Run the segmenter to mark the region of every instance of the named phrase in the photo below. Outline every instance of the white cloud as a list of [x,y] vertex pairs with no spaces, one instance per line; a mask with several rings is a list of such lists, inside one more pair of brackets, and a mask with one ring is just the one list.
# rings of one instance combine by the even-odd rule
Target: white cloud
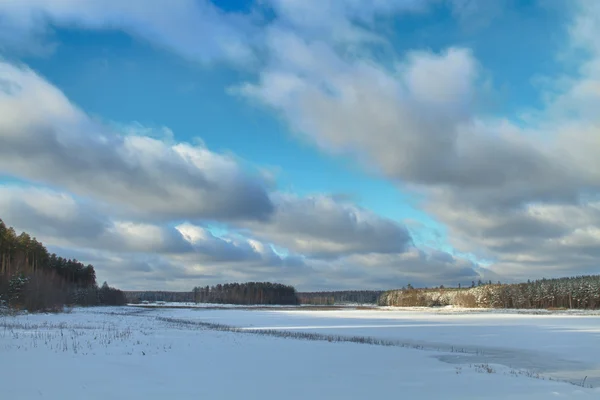
[[[272,107],[284,117],[294,131],[326,152],[350,155],[405,187],[416,190],[423,196],[426,210],[448,227],[451,243],[458,249],[497,261],[493,268],[498,273],[526,277],[587,272],[596,261],[588,245],[582,258],[580,243],[594,243],[596,225],[561,224],[537,214],[542,206],[554,208],[552,212],[569,207],[587,211],[600,190],[600,120],[596,111],[600,103],[600,50],[597,45],[595,21],[600,18],[600,9],[589,2],[578,2],[578,13],[570,32],[573,47],[584,51],[580,68],[574,76],[558,77],[560,93],[550,96],[547,108],[531,117],[528,125],[518,124],[506,118],[487,116],[478,105],[488,94],[487,73],[468,48],[452,47],[439,52],[409,50],[393,67],[364,52],[348,52],[329,42],[318,41],[297,27],[280,26],[270,32],[268,60],[257,81],[240,85],[239,92]],[[479,12],[464,2],[454,2],[456,12]],[[558,253],[562,255],[552,260],[544,255]],[[345,16],[347,24],[355,24],[351,17]],[[294,57],[284,57],[290,50]]]
[[[271,51],[272,58],[256,83],[247,83],[238,90],[243,94],[262,101],[282,113],[293,129],[327,152],[352,154],[368,166],[376,168],[391,178],[408,184],[457,187],[461,191],[467,188],[483,201],[493,200],[499,193],[515,190],[523,199],[541,193],[552,197],[563,190],[563,183],[576,178],[580,170],[574,171],[524,134],[522,130],[505,121],[492,121],[477,117],[477,100],[484,92],[476,86],[480,81],[479,66],[469,49],[451,48],[439,54],[425,51],[412,51],[392,71],[368,59],[348,59],[322,43],[306,41],[296,35],[284,33],[273,40]],[[295,57],[285,57],[286,51],[291,51]]]
[[[440,51],[416,50],[381,61],[370,46],[386,45],[380,22],[403,12],[421,12],[429,7],[428,2],[406,1],[391,2],[270,0],[266,3],[276,12],[272,22],[253,22],[252,17],[226,14],[207,2],[182,0],[167,10],[156,8],[157,2],[135,1],[118,3],[31,0],[0,5],[0,12],[20,44],[48,34],[47,20],[54,25],[90,29],[117,29],[200,62],[222,59],[245,63],[253,59],[254,46],[264,58],[257,79],[239,86],[237,91],[278,111],[296,133],[327,152],[352,155],[364,165],[425,196],[424,207],[449,229],[451,243],[457,248],[497,261],[489,272],[465,261],[413,249],[404,226],[326,197],[302,198],[277,194],[270,201],[266,179],[245,173],[234,158],[213,153],[202,147],[162,140],[138,134],[121,135],[74,107],[62,93],[29,70],[0,63],[0,168],[16,176],[59,186],[74,193],[114,205],[120,218],[91,222],[86,229],[109,230],[128,239],[122,242],[135,249],[153,248],[173,237],[220,262],[210,265],[190,259],[190,253],[180,252],[159,265],[179,265],[182,279],[192,273],[216,279],[264,276],[286,276],[304,285],[369,285],[409,280],[431,285],[495,273],[524,277],[588,272],[597,264],[598,225],[596,202],[600,183],[600,122],[597,111],[600,101],[600,48],[597,42],[600,10],[594,2],[577,1],[570,36],[570,49],[578,51],[579,69],[573,74],[551,80],[556,84],[546,106],[523,125],[502,117],[491,118],[478,107],[489,89],[485,69],[466,46],[454,46]],[[262,222],[234,222],[248,230],[247,235],[216,237],[195,221],[165,230],[153,217],[173,220],[210,218],[236,220],[254,218]],[[266,243],[272,242],[309,257],[307,267],[280,275],[271,266],[281,260]],[[55,225],[80,213],[65,199],[48,198],[46,209],[38,206],[38,215],[49,218],[56,201],[66,205],[56,217]],[[459,18],[476,19],[487,12],[473,2],[453,0],[448,3]],[[120,213],[128,207],[130,213],[138,210],[141,221],[129,222]],[[0,40],[9,38],[0,25]],[[307,275],[293,275],[302,269]]]
[[20,51],[30,50],[36,52],[43,51],[43,44],[52,45],[47,37],[52,26],[98,30],[121,30],[156,45],[175,52],[189,59],[204,62],[223,60],[245,63],[253,60],[252,41],[256,31],[248,16],[226,13],[207,0],[179,0],[172,2],[166,7],[163,1],[151,0],[105,1],[99,0],[20,0],[15,2],[11,1],[0,2],[0,42],[6,47]]
[[29,69],[0,62],[0,168],[11,175],[63,188],[82,196],[90,196],[110,204],[115,204],[134,214],[142,214],[156,218],[184,218],[259,219],[266,218],[273,210],[267,191],[269,183],[257,173],[246,172],[233,157],[214,153],[201,146],[179,143],[169,144],[151,137],[120,134],[102,123],[89,117],[75,106],[56,88]]
[[314,1],[292,0],[269,0],[265,2],[271,6],[277,16],[273,24],[285,28],[290,28],[302,32],[304,37],[340,44],[349,45],[366,42],[372,43],[385,42],[385,37],[375,32],[372,28],[383,20],[390,20],[399,14],[406,13],[420,13],[426,11],[432,2],[428,0],[399,0],[395,1],[379,0],[370,1],[352,0],[332,0]]

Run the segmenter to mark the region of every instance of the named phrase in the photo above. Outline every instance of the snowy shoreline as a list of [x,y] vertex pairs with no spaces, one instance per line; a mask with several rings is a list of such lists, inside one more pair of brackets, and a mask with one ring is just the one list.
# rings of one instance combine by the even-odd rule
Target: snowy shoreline
[[486,313],[515,314],[540,315],[566,315],[589,316],[600,316],[600,309],[596,310],[578,309],[514,309],[492,308],[471,308],[451,306],[433,307],[407,307],[379,306],[372,304],[351,304],[319,305],[303,304],[295,306],[291,305],[248,305],[205,303],[171,302],[151,302],[144,304],[128,304],[129,307],[148,308],[192,308],[205,309],[245,309],[249,310],[272,309],[304,310],[309,309],[317,311],[320,310],[327,311],[331,310],[358,309],[362,309],[374,311],[405,311],[410,312],[417,311],[427,313],[433,313],[442,314],[446,313],[453,314]]

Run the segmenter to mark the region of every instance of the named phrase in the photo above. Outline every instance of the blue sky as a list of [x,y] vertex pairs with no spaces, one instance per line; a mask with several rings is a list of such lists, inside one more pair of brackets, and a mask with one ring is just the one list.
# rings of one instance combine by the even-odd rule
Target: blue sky
[[[137,2],[103,8],[101,2],[26,1],[0,6],[0,51],[5,65],[0,80],[26,87],[25,82],[38,82],[22,95],[36,104],[21,110],[23,121],[16,123],[6,111],[0,144],[14,157],[0,164],[0,184],[6,199],[0,203],[0,218],[19,229],[31,230],[47,244],[95,263],[100,274],[126,288],[154,287],[159,278],[167,288],[181,288],[197,275],[214,274],[219,281],[266,278],[289,281],[305,289],[356,287],[397,287],[410,282],[427,285],[468,283],[474,278],[511,280],[591,271],[596,258],[583,261],[576,255],[596,242],[596,205],[581,202],[581,194],[597,190],[592,150],[597,136],[595,116],[575,112],[576,119],[556,111],[597,101],[581,87],[594,87],[597,45],[588,28],[600,11],[582,1],[492,0],[486,6],[470,0],[443,0],[364,3],[356,1],[300,2],[296,0],[240,1],[179,0],[169,10],[160,2]],[[73,226],[72,216],[93,217],[103,229],[88,238],[68,239],[55,233]],[[62,217],[48,216],[48,203],[58,207],[66,200],[73,211]],[[31,147],[37,141],[49,140],[58,136],[56,153]],[[549,263],[540,252],[559,243],[566,248]],[[4,108],[23,106],[14,93],[4,91]],[[46,227],[38,227],[22,215],[26,211],[42,217]],[[56,92],[68,99],[54,115],[49,104],[58,99]],[[33,194],[47,202],[28,200],[24,209],[18,197]],[[104,131],[114,140],[114,146],[99,144]],[[58,156],[83,148],[80,159]],[[592,212],[593,216],[575,221],[568,215]],[[207,175],[212,194],[196,180]],[[126,269],[132,262],[147,265],[138,272]],[[49,114],[33,124],[38,108]],[[86,117],[73,117],[73,108],[82,111]],[[572,143],[594,143],[584,149]],[[69,172],[78,164],[84,173]],[[573,142],[574,132],[585,136]],[[117,160],[114,168],[103,162]]]
[[435,222],[413,206],[411,196],[401,192],[396,185],[356,167],[351,160],[323,155],[310,145],[294,138],[280,118],[265,108],[228,93],[226,89],[245,79],[251,79],[252,75],[226,66],[208,67],[191,63],[118,32],[96,32],[56,29],[56,39],[60,44],[52,57],[25,59],[29,65],[61,89],[70,99],[88,112],[110,121],[134,121],[145,127],[167,127],[173,131],[176,140],[190,142],[200,138],[208,148],[218,152],[232,152],[247,161],[270,168],[278,175],[278,184],[282,190],[308,195],[314,193],[326,193],[348,195],[362,205],[394,219],[416,219],[435,227]]
[[[396,184],[356,167],[351,160],[324,155],[313,147],[293,137],[283,122],[269,110],[228,93],[225,89],[243,80],[252,79],[252,74],[227,66],[205,66],[189,62],[117,31],[92,31],[55,27],[55,37],[58,47],[51,57],[30,57],[24,59],[29,65],[63,90],[70,99],[88,112],[112,121],[135,121],[144,126],[167,127],[173,131],[177,140],[188,142],[200,137],[209,148],[219,152],[230,151],[248,161],[278,170],[278,183],[282,189],[300,194],[327,193],[349,195],[359,204],[387,217],[399,220],[415,219],[440,233],[444,230],[435,220],[419,210],[415,199]],[[535,5],[533,1],[515,2],[514,9],[496,10],[494,23],[462,22],[453,17],[448,5],[440,4],[430,12],[417,17],[405,17],[385,23],[392,28],[391,45],[400,54],[416,46],[438,51],[457,43],[470,43],[483,65],[490,66],[498,90],[498,100],[488,106],[514,112],[522,107],[539,105],[539,97],[532,84],[532,77],[553,72],[547,61],[555,53],[558,42],[549,44],[547,33],[555,30],[558,20],[556,14]],[[232,12],[249,12],[252,1],[214,3]],[[533,22],[534,27],[514,31],[511,26]],[[512,60],[515,56],[527,58],[518,64]],[[527,40],[519,40],[525,32]]]

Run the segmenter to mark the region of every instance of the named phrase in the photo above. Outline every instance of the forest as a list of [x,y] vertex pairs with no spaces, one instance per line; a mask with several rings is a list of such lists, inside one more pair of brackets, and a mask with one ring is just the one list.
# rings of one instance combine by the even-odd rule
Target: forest
[[17,234],[13,228],[8,226],[0,218],[0,304],[11,308],[24,309],[31,311],[58,311],[66,305],[81,305],[85,306],[100,305],[121,305],[126,303],[125,296],[120,290],[110,287],[106,282],[99,288],[96,281],[96,274],[93,266],[84,264],[75,259],[66,259],[49,252],[43,244],[25,232]]
[[379,298],[378,304],[382,306],[444,306],[451,305],[461,307],[486,308],[546,309],[595,309],[600,308],[600,275],[590,275],[573,277],[550,279],[543,279],[513,284],[482,284],[466,288],[415,289],[411,287],[403,289],[384,292]]
[[124,291],[124,293],[128,303],[137,304],[143,302],[194,302],[194,296],[193,292],[184,292],[162,291]]
[[352,290],[348,291],[333,291],[311,292],[305,292],[297,293],[301,304],[318,305],[356,304],[377,304],[379,297],[383,291],[361,290]]
[[233,304],[244,305],[295,305],[299,304],[299,300],[296,291],[294,287],[276,283],[264,282],[250,282],[246,283],[237,283],[219,284],[214,286],[198,287],[194,287],[193,292],[194,302],[199,303]]

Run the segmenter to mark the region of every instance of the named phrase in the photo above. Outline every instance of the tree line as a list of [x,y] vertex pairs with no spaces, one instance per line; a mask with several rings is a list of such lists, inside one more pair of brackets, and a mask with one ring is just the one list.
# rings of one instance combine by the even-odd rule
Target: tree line
[[382,306],[443,306],[452,305],[461,307],[488,308],[545,309],[595,309],[600,308],[600,274],[583,276],[535,280],[524,283],[508,284],[494,284],[490,283],[464,288],[415,289],[411,287],[403,289],[384,292],[379,298],[378,304]]
[[296,291],[294,287],[277,283],[265,282],[250,282],[246,283],[237,283],[219,284],[214,286],[196,287],[193,288],[193,294],[194,302],[199,303],[234,304],[245,305],[295,305],[299,304],[299,300]]
[[65,305],[120,305],[126,303],[125,297],[120,290],[112,288],[105,283],[100,289],[97,284],[94,267],[90,264],[86,265],[75,259],[66,259],[49,252],[43,244],[25,232],[17,234],[13,227],[8,227],[0,218],[0,305],[24,309],[31,311],[52,310],[59,310]]
[[297,293],[301,304],[318,305],[352,304],[377,304],[379,297],[383,291],[363,290],[351,290],[347,291],[332,291],[310,292],[303,292]]
[[123,291],[128,302],[129,303],[152,302],[194,302],[194,292],[183,292],[161,291]]

